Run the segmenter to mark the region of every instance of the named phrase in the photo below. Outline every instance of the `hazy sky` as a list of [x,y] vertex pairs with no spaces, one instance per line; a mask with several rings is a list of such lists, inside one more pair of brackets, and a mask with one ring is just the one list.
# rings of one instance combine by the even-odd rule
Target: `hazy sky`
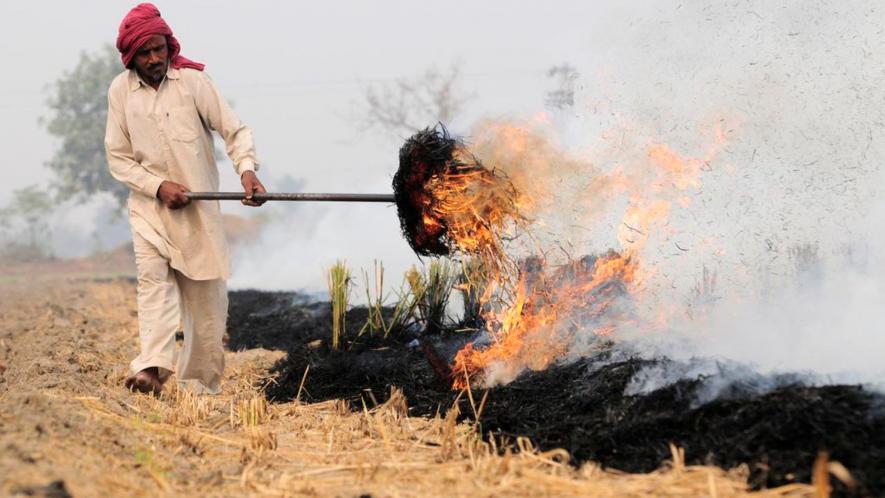
[[[704,155],[704,135],[717,122],[727,125],[729,145],[695,197],[694,209],[683,212],[683,245],[716,235],[729,250],[731,270],[776,247],[810,241],[855,240],[863,224],[852,224],[860,196],[873,197],[879,184],[870,180],[884,158],[885,56],[881,50],[885,17],[876,2],[807,0],[724,2],[715,1],[553,2],[477,1],[271,2],[196,1],[156,2],[189,58],[200,61],[253,132],[263,169],[258,174],[272,191],[291,187],[283,176],[301,180],[305,191],[389,192],[402,137],[358,133],[353,120],[365,87],[419,74],[431,67],[460,66],[464,91],[473,96],[460,120],[450,124],[456,132],[468,133],[479,118],[523,118],[545,111],[544,95],[554,84],[544,75],[550,66],[567,62],[580,70],[578,101],[570,115],[552,115],[559,142],[602,166],[634,160],[615,146],[609,132],[616,127],[635,143],[663,142],[685,155]],[[76,63],[78,54],[114,41],[120,20],[134,3],[118,1],[2,2],[0,59],[7,67],[0,85],[0,132],[6,165],[0,204],[4,204],[12,190],[32,183],[45,184],[51,177],[42,165],[51,155],[54,144],[36,120],[45,113],[46,86]],[[282,288],[323,286],[322,267],[341,257],[363,268],[379,257],[397,272],[416,260],[399,234],[395,210],[387,205],[313,205],[262,207],[273,218],[258,245],[241,250],[235,257],[232,285]],[[92,221],[101,205],[90,210],[64,210],[66,235],[56,243],[66,249],[90,244],[89,231],[110,231]],[[617,229],[604,225],[589,227],[599,232],[592,251],[607,247]],[[223,164],[222,188],[238,188],[236,176]],[[697,260],[680,273],[693,278],[706,261]],[[235,204],[225,204],[226,212],[255,213]]]
[[[359,141],[347,120],[354,101],[358,100],[365,85],[420,73],[430,66],[461,65],[478,104],[504,111],[520,111],[519,106],[539,108],[545,69],[574,55],[579,46],[588,44],[595,26],[610,17],[612,8],[601,2],[437,2],[387,1],[302,2],[158,1],[157,5],[182,44],[185,56],[204,63],[225,96],[232,100],[243,120],[254,129],[260,159],[275,173],[288,173],[309,179],[309,187],[327,190],[355,184],[383,188],[395,166],[397,144],[389,140]],[[135,2],[89,0],[82,2],[2,2],[0,24],[5,40],[0,49],[0,60],[16,75],[0,80],[0,132],[9,165],[1,202],[12,189],[48,179],[42,164],[51,156],[53,144],[36,119],[45,113],[46,85],[75,64],[79,53],[114,42],[120,20]],[[341,175],[356,175],[358,183],[337,178]],[[361,154],[372,157],[365,162],[358,160]]]
[[[253,129],[262,170],[258,173],[271,191],[291,186],[277,181],[288,175],[303,182],[304,191],[389,192],[401,138],[374,133],[360,135],[353,122],[366,87],[418,75],[434,65],[443,70],[456,63],[461,68],[464,93],[473,96],[459,124],[464,127],[484,115],[516,115],[543,110],[544,93],[552,84],[544,74],[550,66],[567,61],[576,64],[592,61],[602,45],[592,42],[602,25],[609,31],[615,22],[626,26],[636,19],[636,8],[614,6],[623,2],[473,2],[460,0],[442,3],[403,1],[284,2],[266,1],[160,1],[156,4],[182,44],[183,55],[206,64],[206,69],[243,120]],[[135,2],[111,1],[57,2],[4,2],[0,6],[0,25],[6,41],[0,47],[0,58],[16,75],[0,80],[0,134],[7,163],[0,205],[7,203],[11,190],[32,184],[46,185],[52,175],[43,165],[51,156],[55,144],[37,120],[46,114],[47,86],[75,64],[81,51],[93,52],[105,43],[114,43],[119,22]],[[303,206],[304,220],[288,230],[301,233],[327,212],[344,219],[326,221],[341,227],[330,239],[310,242],[351,246],[367,236],[385,242],[372,257],[415,261],[398,234],[394,210],[378,205]],[[95,218],[110,205],[99,203],[90,207],[66,208],[56,221],[55,245],[58,255],[78,254],[93,248],[96,232],[111,243],[126,236],[125,226],[110,228]],[[238,189],[236,176],[222,164],[222,189]],[[224,210],[239,214],[252,214],[236,204],[225,204]]]

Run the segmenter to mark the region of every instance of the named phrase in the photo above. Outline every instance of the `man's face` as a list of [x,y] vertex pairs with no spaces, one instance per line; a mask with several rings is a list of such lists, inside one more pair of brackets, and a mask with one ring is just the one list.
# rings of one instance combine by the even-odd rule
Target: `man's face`
[[139,74],[148,84],[155,85],[159,84],[162,80],[166,73],[168,65],[168,49],[165,35],[154,35],[144,44],[138,49],[133,59],[134,65]]

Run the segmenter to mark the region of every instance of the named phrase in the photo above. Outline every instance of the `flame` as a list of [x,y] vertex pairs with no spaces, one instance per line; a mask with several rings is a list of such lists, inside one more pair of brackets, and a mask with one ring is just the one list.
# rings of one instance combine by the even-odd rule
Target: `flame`
[[674,187],[680,190],[685,190],[691,187],[699,188],[701,183],[698,177],[698,172],[703,164],[702,160],[685,160],[672,150],[666,144],[654,144],[648,147],[648,157],[661,168],[664,177],[668,179],[672,183]]
[[527,221],[523,215],[521,205],[527,202],[527,197],[499,170],[482,168],[468,152],[459,147],[453,159],[453,166],[446,172],[433,175],[423,187],[429,198],[423,216],[425,230],[429,232],[444,229],[458,252],[478,255],[494,271],[501,272],[509,260],[504,250],[503,239],[509,236],[516,236],[520,227],[524,226]]
[[592,261],[581,260],[553,269],[544,267],[524,270],[517,282],[515,298],[503,311],[489,320],[493,342],[489,347],[481,350],[470,344],[457,353],[453,362],[454,388],[465,388],[470,379],[475,379],[496,362],[504,364],[514,374],[523,369],[543,370],[565,353],[575,334],[590,334],[600,337],[612,336],[621,322],[616,311],[617,300],[627,292],[626,286],[632,282],[636,272],[636,262],[627,255],[611,252]]
[[[466,150],[460,150],[458,160],[465,167],[431,178],[425,188],[429,194],[423,221],[428,231],[445,229],[459,252],[473,254],[479,262],[485,287],[477,293],[489,341],[488,345],[468,344],[452,360],[453,387],[460,390],[472,382],[492,383],[495,377],[508,381],[524,369],[541,370],[569,355],[571,346],[577,339],[602,345],[617,337],[622,328],[640,326],[632,307],[655,270],[639,264],[645,245],[662,238],[668,240],[675,232],[667,225],[674,210],[691,205],[690,193],[702,187],[700,177],[726,141],[721,126],[714,131],[715,143],[701,158],[685,157],[664,143],[649,141],[635,157],[636,165],[616,164],[604,171],[564,151],[526,124],[486,123],[476,136],[475,153],[496,170],[479,167]],[[561,201],[562,177],[580,180],[580,185],[565,185],[584,195],[577,204],[585,209],[575,215],[585,222],[621,206],[616,201],[628,197],[618,225],[611,231],[621,248],[596,257],[589,256],[559,264],[545,256],[516,259],[508,253],[508,243],[520,234],[536,245],[530,255],[550,252],[537,242],[536,231],[546,228],[546,212],[561,219],[565,210],[576,207]],[[663,327],[672,311],[662,310],[644,326]]]

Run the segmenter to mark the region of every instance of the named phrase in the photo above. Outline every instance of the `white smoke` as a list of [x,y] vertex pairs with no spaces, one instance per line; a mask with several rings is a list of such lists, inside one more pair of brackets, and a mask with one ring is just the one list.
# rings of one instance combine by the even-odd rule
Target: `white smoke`
[[[651,17],[633,25],[604,56],[598,77],[585,79],[585,116],[559,123],[572,151],[583,151],[598,167],[637,160],[630,141],[652,136],[688,157],[702,157],[707,149],[703,132],[713,121],[725,123],[727,146],[700,177],[701,187],[687,191],[691,204],[674,208],[666,226],[654,229],[643,252],[642,265],[653,270],[639,299],[646,325],[665,312],[668,324],[650,333],[647,326],[628,331],[622,336],[644,357],[668,356],[684,365],[644,373],[632,388],[638,392],[679,378],[712,374],[712,361],[697,363],[700,357],[741,364],[722,378],[802,372],[810,382],[880,383],[885,373],[885,238],[882,231],[885,207],[880,197],[885,180],[885,120],[885,59],[877,47],[884,14],[861,3],[799,2],[741,2],[733,4],[663,6]],[[595,251],[600,240],[610,243],[612,226],[592,227]],[[582,355],[587,342],[576,341],[571,357]]]
[[[865,383],[879,389],[885,388],[885,330],[882,325],[885,321],[885,282],[881,248],[872,251],[866,264],[862,265],[837,257],[814,261],[813,267],[802,269],[787,278],[787,282],[751,297],[715,296],[692,314],[662,330],[649,334],[638,332],[631,342],[648,356],[666,356],[674,360],[689,361],[699,358],[717,358],[740,362],[759,374],[776,375],[791,372],[807,372],[809,381],[817,383]],[[885,219],[873,218],[870,223],[878,227]]]
[[[885,102],[885,58],[874,50],[885,15],[859,4],[845,13],[829,2],[750,2],[727,4],[661,4],[645,18],[635,20],[612,40],[581,69],[583,89],[574,108],[524,122],[530,133],[513,142],[528,151],[501,165],[511,174],[556,187],[536,221],[536,235],[549,253],[576,256],[617,248],[638,253],[643,278],[632,296],[638,318],[619,327],[621,348],[651,359],[665,356],[674,360],[639,374],[630,392],[643,392],[682,378],[714,376],[705,396],[711,397],[734,380],[751,381],[756,390],[774,387],[795,372],[808,383],[861,382],[880,388],[885,369],[885,273],[882,192],[885,124],[881,102]],[[696,182],[657,173],[649,152],[658,145],[700,171]],[[592,355],[596,343],[588,326],[587,335],[575,337],[567,359]],[[515,374],[502,362],[485,372],[488,382],[508,382]],[[643,225],[626,226],[631,212],[661,207],[666,216],[635,217]],[[536,155],[553,143],[559,151],[545,155],[554,165],[540,171]]]
[[390,240],[402,240],[395,208],[381,203],[368,205],[337,205],[333,207],[311,204],[274,214],[280,217],[271,220],[255,243],[239,246],[235,259],[235,273],[230,285],[237,288],[290,289],[294,286],[314,292],[325,290],[326,271],[338,260],[344,260],[352,271],[354,287],[352,302],[360,302],[364,297],[362,290],[364,286],[362,270],[369,270],[371,278],[375,259],[384,262],[386,290],[394,290],[410,265],[418,262],[404,241],[401,250],[392,249]]
[[[644,282],[635,304],[646,326],[666,314],[666,325],[620,330],[632,351],[647,357],[668,356],[675,362],[635,380],[636,393],[679,378],[703,375],[742,378],[800,372],[813,382],[875,382],[882,377],[885,360],[885,251],[881,199],[885,156],[885,53],[880,48],[885,11],[864,1],[752,1],[730,2],[657,2],[615,13],[607,29],[591,30],[551,64],[566,58],[579,72],[575,107],[552,111],[544,123],[559,148],[577,159],[568,170],[544,171],[546,182],[557,185],[556,212],[545,214],[542,238],[557,252],[578,256],[621,247],[618,235],[630,195],[643,193],[580,190],[596,175],[648,165],[648,146],[661,143],[684,158],[708,158],[698,186],[690,186],[679,199],[667,198],[673,205],[666,224],[640,228],[649,235],[641,254]],[[270,225],[257,248],[240,254],[232,284],[239,287],[284,288],[303,286],[323,288],[323,269],[344,255],[354,267],[370,268],[374,259],[382,256],[390,274],[398,274],[416,260],[400,237],[393,208],[378,206],[310,206]],[[392,160],[364,176],[334,190],[388,191],[394,148],[382,154]],[[568,358],[589,354],[593,342],[578,337]],[[711,138],[720,132],[725,144],[711,155]]]

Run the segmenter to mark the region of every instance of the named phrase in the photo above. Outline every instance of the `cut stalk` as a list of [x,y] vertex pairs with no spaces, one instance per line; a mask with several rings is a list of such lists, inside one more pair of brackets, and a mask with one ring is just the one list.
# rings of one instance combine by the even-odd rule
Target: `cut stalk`
[[414,295],[418,297],[418,309],[422,320],[425,324],[425,333],[432,334],[439,333],[444,327],[446,319],[446,311],[450,295],[458,275],[453,269],[452,265],[442,260],[433,260],[429,265],[426,274],[422,274],[413,268],[407,277]]
[[368,330],[371,335],[377,333],[384,329],[384,320],[383,316],[384,298],[383,292],[384,276],[384,269],[383,264],[375,259],[374,266],[374,285],[375,297],[372,296],[372,290],[373,284],[370,283],[368,273],[363,269],[367,302],[367,316],[366,321],[358,334],[361,335]]
[[483,303],[489,299],[488,294],[490,277],[483,264],[481,258],[471,258],[462,261],[461,266],[461,272],[458,283],[456,288],[461,291],[464,305],[464,312],[463,323],[479,327],[482,320],[483,307]]
[[[414,318],[418,302],[414,293],[406,289],[401,285],[392,314],[386,319],[384,313],[384,307],[387,299],[384,293],[384,268],[382,263],[375,261],[374,297],[372,293],[372,286],[369,281],[368,273],[364,272],[364,277],[366,285],[367,307],[367,319],[360,332],[382,333],[386,339],[390,334],[404,330]],[[406,275],[406,282],[410,278]]]
[[350,270],[346,266],[345,262],[339,261],[329,269],[328,278],[332,320],[332,348],[339,351],[341,344],[341,339],[344,335],[346,314],[349,295],[351,276]]

